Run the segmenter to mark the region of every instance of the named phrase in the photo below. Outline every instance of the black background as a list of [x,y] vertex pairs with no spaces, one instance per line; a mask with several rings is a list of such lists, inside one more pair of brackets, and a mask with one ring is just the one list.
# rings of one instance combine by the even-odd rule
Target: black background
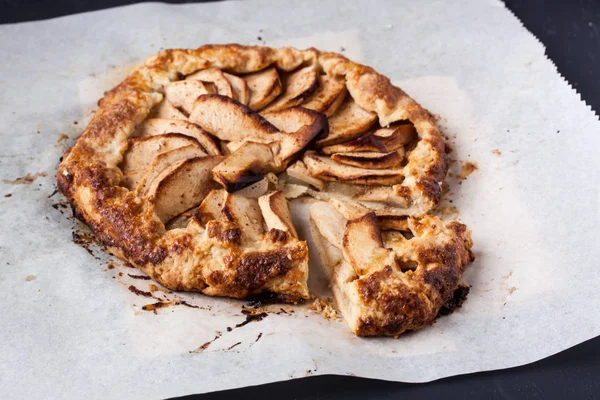
[[[341,376],[320,376],[207,394],[180,398],[209,400],[242,398],[347,399],[441,398],[504,399],[589,399],[600,398],[600,336],[551,357],[529,365],[505,370],[465,375],[443,379],[425,384],[407,384]],[[546,47],[546,53],[557,66],[559,71],[581,95],[583,100],[593,108],[597,114],[600,109],[600,2],[592,0],[561,1],[523,0],[505,0],[506,5]],[[134,3],[139,1],[123,0],[88,1],[76,0],[0,0],[0,23],[10,23],[43,19]],[[193,1],[166,1],[172,3],[185,3]],[[235,380],[235,371],[230,378]]]

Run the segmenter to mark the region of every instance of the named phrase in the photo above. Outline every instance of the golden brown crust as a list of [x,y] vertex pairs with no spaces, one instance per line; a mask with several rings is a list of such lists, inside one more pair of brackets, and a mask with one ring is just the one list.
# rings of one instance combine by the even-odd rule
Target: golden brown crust
[[[205,68],[217,68],[230,74],[249,74],[272,67],[288,72],[312,66],[336,81],[343,81],[350,96],[362,109],[374,114],[383,128],[396,121],[411,121],[420,139],[399,176],[385,182],[398,183],[385,189],[409,198],[408,207],[398,212],[404,215],[421,215],[436,204],[441,194],[441,185],[447,169],[443,141],[430,115],[402,91],[372,69],[353,62],[336,53],[322,53],[315,49],[299,50],[291,48],[276,49],[232,44],[228,45],[208,45],[192,50],[166,50],[148,59],[117,86],[106,93],[89,125],[74,145],[64,156],[57,173],[58,186],[72,204],[77,216],[88,224],[100,240],[115,254],[130,261],[157,281],[171,289],[200,291],[210,295],[245,297],[267,291],[293,302],[309,297],[306,283],[308,254],[305,243],[286,232],[271,229],[263,234],[251,245],[241,245],[239,225],[211,220],[205,224],[194,218],[185,228],[167,230],[157,215],[152,202],[119,185],[124,176],[119,168],[127,148],[127,141],[134,133],[135,129],[163,99],[166,85]],[[317,85],[312,78],[286,103],[293,104],[304,101],[316,91]],[[339,96],[330,95],[319,108],[333,115],[343,99]],[[321,124],[318,133],[327,136],[327,128]],[[431,275],[430,281],[442,280]],[[221,266],[215,269],[213,260]]]

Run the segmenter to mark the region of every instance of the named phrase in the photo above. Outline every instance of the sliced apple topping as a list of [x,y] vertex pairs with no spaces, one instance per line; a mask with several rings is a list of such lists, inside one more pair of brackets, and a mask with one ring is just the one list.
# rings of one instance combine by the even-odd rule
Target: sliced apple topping
[[360,217],[348,220],[345,229],[342,241],[342,249],[345,259],[349,261],[355,272],[360,276],[380,270],[388,266],[396,267],[396,262],[393,250],[387,249],[383,246],[380,229],[377,223],[377,218],[372,211]]
[[234,97],[232,86],[230,83],[230,81],[220,69],[216,68],[206,68],[208,69],[201,70],[186,77],[186,80],[197,80],[205,82],[209,82],[215,85],[217,93],[224,96],[230,97]]
[[264,174],[268,172],[275,166],[275,162],[272,150],[268,144],[250,142],[246,142],[213,170],[213,175],[214,179],[230,192],[235,192],[255,183],[261,180]]
[[398,150],[404,146],[417,138],[417,132],[412,124],[404,123],[394,124],[387,128],[380,128],[367,135],[360,138],[343,143],[324,147],[321,149],[321,153],[328,154],[354,152],[379,152],[386,153]]
[[152,162],[147,170],[141,178],[136,182],[134,187],[140,196],[146,196],[152,183],[165,169],[178,162],[189,158],[202,157],[207,156],[207,154],[197,146],[184,146],[158,155]]
[[[230,191],[239,190],[260,180],[265,172],[281,172],[293,157],[319,136],[327,133],[328,125],[326,117],[320,113],[300,107],[294,107],[266,114],[264,118],[233,99],[218,95],[205,95],[197,99],[190,119],[224,141],[235,139],[226,145],[231,153],[226,161],[215,169],[214,178]],[[240,130],[245,134],[242,139],[238,139]]]
[[209,95],[200,96],[195,103],[189,119],[201,127],[221,140],[230,141],[239,140],[241,135],[248,137],[262,136],[272,133],[278,132],[278,129],[248,107],[233,99],[228,97],[213,94]]
[[342,164],[369,169],[385,169],[399,167],[404,157],[404,151],[401,147],[401,149],[387,153],[371,152],[359,152],[337,153],[332,155],[331,159]]
[[161,118],[151,118],[146,120],[136,128],[135,135],[141,137],[160,135],[167,133],[176,133],[188,136],[197,140],[207,154],[214,155],[219,155],[220,151],[216,143],[210,135],[197,125],[188,121],[182,120],[176,120]]
[[377,122],[377,115],[361,108],[349,95],[344,102],[334,114],[329,119],[329,134],[317,141],[317,145],[322,147],[345,142],[365,135]]
[[190,145],[182,147],[160,154],[155,157],[149,167],[145,169],[127,171],[124,175],[121,185],[131,190],[136,189],[139,193],[143,194],[144,192],[143,188],[147,187],[152,180],[163,170],[172,164],[186,158],[207,156],[207,154],[197,146],[193,145]]
[[234,225],[240,228],[242,240],[255,241],[260,235],[264,234],[263,223],[263,217],[257,200],[230,193],[225,190],[220,189],[211,191],[202,202],[198,210],[197,217],[203,227],[210,221],[218,221],[230,225]]
[[342,249],[342,242],[347,219],[332,206],[329,202],[321,201],[315,201],[310,207],[309,211],[311,220],[313,220],[321,235],[336,248]]
[[362,168],[341,164],[325,156],[319,156],[312,152],[306,152],[303,158],[303,161],[312,176],[327,181],[343,181],[347,183],[352,183],[360,185],[385,185],[401,183],[404,179],[401,169],[370,169]]
[[244,188],[234,193],[242,197],[253,198],[258,198],[263,195],[267,193],[269,189],[269,180],[265,177],[255,183]]
[[326,76],[319,76],[319,89],[302,104],[303,107],[324,113],[328,116],[330,116],[336,112],[343,102],[347,93],[346,87],[343,79]]
[[217,188],[218,184],[212,180],[212,169],[223,160],[223,156],[209,156],[184,159],[172,165],[157,176],[148,189],[148,197],[154,206],[155,212],[161,221],[166,224],[170,220],[187,210],[200,204],[202,200],[211,190]]
[[243,76],[250,91],[250,97],[248,102],[248,106],[255,111],[260,111],[281,94],[282,86],[278,73],[275,67],[271,67],[261,71]]
[[258,202],[268,229],[277,229],[288,233],[297,239],[298,236],[293,224],[287,201],[282,191],[274,191],[258,198]]
[[200,80],[185,80],[181,81],[175,81],[165,86],[165,97],[172,105],[183,110],[189,115],[192,111],[194,103],[199,96],[211,93],[210,89]]
[[123,158],[121,165],[122,171],[126,173],[130,171],[146,169],[152,162],[154,158],[160,154],[173,150],[180,147],[189,146],[194,146],[200,148],[200,146],[196,140],[184,135],[172,133],[167,134],[138,138],[133,138],[128,140],[128,148]]
[[154,106],[149,115],[149,118],[161,118],[179,120],[187,120],[186,116],[168,101],[169,100],[164,99],[164,100],[155,106]]
[[298,105],[304,101],[318,89],[319,84],[318,75],[318,71],[316,67],[311,65],[300,69],[294,72],[287,74],[283,77],[283,85],[284,89],[282,94],[266,108],[262,112],[272,112],[281,110],[290,107]]
[[228,80],[231,86],[234,97],[236,100],[245,105],[248,105],[250,98],[250,90],[247,83],[244,79],[234,75],[226,73],[224,73],[225,78]]
[[288,167],[286,170],[287,175],[291,178],[314,187],[320,190],[325,190],[326,186],[324,182],[310,175],[308,170],[303,162],[299,160]]

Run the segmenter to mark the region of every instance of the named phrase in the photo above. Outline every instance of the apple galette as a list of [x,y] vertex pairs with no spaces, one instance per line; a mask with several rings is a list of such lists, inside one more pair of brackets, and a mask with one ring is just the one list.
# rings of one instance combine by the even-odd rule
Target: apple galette
[[385,77],[338,54],[309,49],[250,47],[235,45],[214,45],[192,50],[166,50],[144,62],[99,101],[99,109],[73,147],[66,152],[57,173],[58,187],[71,203],[76,216],[85,222],[111,253],[126,260],[169,289],[201,292],[208,295],[241,298],[267,294],[283,302],[295,303],[308,298],[308,251],[306,242],[299,238],[289,211],[288,199],[304,196],[311,198],[310,221],[317,249],[330,280],[339,310],[357,335],[396,335],[431,323],[442,306],[451,299],[465,267],[472,261],[470,232],[463,224],[443,221],[426,213],[437,205],[447,169],[444,142],[431,115]]

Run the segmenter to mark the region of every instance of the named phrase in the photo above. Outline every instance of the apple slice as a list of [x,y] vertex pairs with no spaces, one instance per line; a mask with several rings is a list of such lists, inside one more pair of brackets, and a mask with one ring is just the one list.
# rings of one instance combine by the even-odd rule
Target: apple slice
[[269,180],[265,177],[259,181],[240,190],[234,193],[242,197],[253,198],[258,198],[263,195],[266,194],[269,188]]
[[193,105],[197,98],[202,95],[212,93],[203,82],[199,80],[184,80],[182,81],[176,81],[168,84],[165,88],[165,98],[175,107],[183,109],[188,115],[192,112]]
[[277,229],[288,233],[297,239],[298,236],[293,224],[288,204],[283,192],[279,191],[274,191],[258,198],[258,203],[264,219],[267,226],[268,230]]
[[344,80],[339,78],[327,76],[318,77],[320,82],[319,89],[302,104],[303,107],[324,113],[328,116],[330,116],[336,112],[343,102],[347,93]]
[[247,137],[260,136],[278,132],[277,128],[246,106],[231,98],[213,94],[200,96],[195,103],[189,119],[200,126],[207,131],[220,139],[227,141],[238,140],[242,134]]
[[167,133],[177,133],[191,137],[198,141],[207,154],[214,155],[219,155],[220,151],[217,145],[211,136],[196,124],[183,120],[176,120],[161,118],[151,118],[146,120],[136,128],[135,136],[143,137],[159,135]]
[[301,103],[315,92],[319,88],[318,71],[316,66],[312,65],[300,69],[284,76],[284,92],[262,112],[273,112],[297,105]]
[[250,97],[248,103],[248,105],[252,110],[259,111],[265,107],[281,94],[282,86],[278,73],[275,67],[271,67],[261,71],[246,75],[243,77],[250,91]]
[[319,232],[330,244],[339,249],[342,249],[342,242],[347,219],[334,208],[330,203],[323,201],[317,201],[310,206],[309,211],[311,220],[314,222]]
[[288,176],[301,182],[305,183],[318,189],[322,191],[325,190],[326,186],[324,182],[310,175],[308,170],[303,162],[299,160],[291,165],[285,170]]
[[161,221],[166,224],[170,220],[185,211],[200,204],[206,195],[213,189],[218,187],[217,183],[212,180],[212,169],[223,160],[223,156],[207,156],[184,159],[172,165],[156,177],[150,186],[148,193],[149,200],[154,206],[155,212]]
[[340,107],[329,119],[329,134],[321,139],[317,141],[317,145],[321,147],[344,142],[363,136],[377,121],[377,115],[361,108],[349,95]]
[[246,142],[239,148],[229,156],[224,161],[214,168],[213,173],[214,180],[220,183],[228,192],[235,192],[255,183],[261,180],[264,174],[274,169],[275,163],[274,157],[270,146],[266,144],[250,142]]
[[172,133],[167,134],[137,138],[132,138],[128,140],[128,148],[123,157],[121,168],[124,173],[136,170],[143,170],[147,168],[153,160],[158,155],[175,149],[180,147],[189,146],[194,146],[200,148],[200,146],[196,140],[184,135]]
[[397,268],[396,262],[393,251],[384,247],[380,231],[375,213],[371,212],[359,217],[348,221],[345,227],[344,234],[342,240],[342,250],[345,258],[351,265],[356,273],[360,276],[380,270],[390,265],[393,268]]
[[380,128],[365,136],[344,143],[323,147],[320,151],[325,154],[343,153],[350,152],[380,152],[385,153],[395,151],[400,149],[404,146],[417,138],[417,132],[412,124],[402,123],[394,124],[387,128]]
[[247,106],[250,98],[250,90],[247,83],[244,79],[234,75],[230,74],[224,72],[223,74],[230,84],[233,92],[234,98],[241,103]]
[[385,169],[399,167],[404,158],[404,151],[401,147],[401,149],[387,153],[371,152],[359,152],[337,153],[332,155],[331,159],[342,164],[369,169]]
[[139,190],[148,185],[163,170],[175,162],[186,158],[207,156],[207,154],[197,146],[193,145],[187,145],[189,146],[180,147],[173,150],[162,153],[155,157],[147,169],[127,171],[124,175],[121,185],[131,190],[136,189],[142,196],[145,192]]
[[187,118],[186,116],[168,101],[165,99],[153,107],[148,117],[151,118],[161,118],[177,120],[186,120]]
[[242,240],[257,241],[264,232],[263,225],[263,217],[256,199],[247,198],[222,190],[212,190],[203,201],[199,208],[197,217],[203,227],[210,221],[217,221],[229,224],[235,225],[241,229]]
[[230,82],[225,75],[220,69],[216,68],[206,68],[208,69],[201,70],[186,77],[186,80],[199,80],[205,82],[209,82],[214,84],[219,95],[225,96],[233,98],[234,94]]
[[397,169],[368,169],[345,165],[338,163],[330,158],[325,156],[319,156],[310,151],[304,154],[303,161],[312,176],[327,181],[343,181],[346,183],[352,183],[360,185],[388,185],[400,183],[405,179],[401,168]]
[[138,195],[143,196],[147,195],[152,183],[163,171],[172,165],[184,159],[207,156],[208,155],[197,146],[185,146],[161,154],[154,158],[154,159],[144,175],[136,183],[135,187]]
[[316,138],[327,135],[328,131],[328,120],[323,114],[301,107],[293,107],[282,110],[264,114],[264,118],[283,133],[276,135],[280,145],[279,149],[275,153],[276,157],[282,165],[293,156],[306,147]]

